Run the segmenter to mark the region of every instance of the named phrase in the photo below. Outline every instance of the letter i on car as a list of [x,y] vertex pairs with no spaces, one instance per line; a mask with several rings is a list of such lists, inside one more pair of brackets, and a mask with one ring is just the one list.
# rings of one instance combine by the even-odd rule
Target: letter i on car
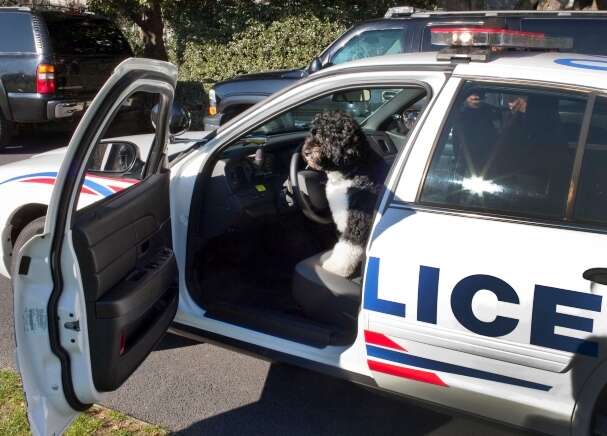
[[[607,287],[607,208],[603,193],[607,190],[607,84],[604,58],[572,53],[571,39],[483,26],[441,27],[432,30],[433,43],[442,51],[370,58],[325,69],[276,94],[245,115],[166,160],[176,68],[168,63],[133,58],[120,65],[90,106],[65,153],[61,168],[28,169],[29,177],[54,181],[48,205],[45,228],[20,235],[14,228],[36,207],[22,203],[41,183],[21,183],[19,174],[8,174],[0,186],[0,201],[11,210],[1,216],[6,241],[19,240],[18,246],[3,243],[4,273],[12,272],[16,314],[38,309],[35,335],[23,317],[15,316],[18,361],[27,397],[31,427],[35,434],[59,434],[80,411],[123,384],[167,331],[317,370],[388,392],[511,425],[556,435],[605,433],[607,369],[605,298]],[[110,121],[117,105],[139,92],[154,94],[158,108],[148,148],[126,146],[134,140],[114,139],[101,148],[90,139]],[[391,168],[376,189],[364,180],[378,181],[377,168]],[[82,207],[87,191],[108,195]],[[105,180],[98,168],[119,173],[124,180]]]

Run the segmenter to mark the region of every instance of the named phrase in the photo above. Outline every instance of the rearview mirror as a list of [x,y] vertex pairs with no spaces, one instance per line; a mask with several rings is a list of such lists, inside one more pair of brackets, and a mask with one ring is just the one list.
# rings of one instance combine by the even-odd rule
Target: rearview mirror
[[130,142],[109,140],[100,142],[96,145],[89,160],[88,171],[95,172],[99,172],[117,174],[123,174],[128,172],[132,169],[139,157],[139,151],[137,146]]
[[371,100],[371,91],[368,89],[360,89],[356,90],[350,90],[333,94],[332,101],[337,102],[354,103],[367,102]]

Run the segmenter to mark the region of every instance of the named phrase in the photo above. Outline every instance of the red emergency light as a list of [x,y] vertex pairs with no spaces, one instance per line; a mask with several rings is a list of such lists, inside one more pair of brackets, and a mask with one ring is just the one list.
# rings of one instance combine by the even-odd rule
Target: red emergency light
[[457,48],[458,47],[514,48],[529,49],[571,49],[573,46],[573,40],[569,38],[547,36],[543,33],[511,30],[500,28],[466,27],[436,27],[431,29],[431,42],[435,45]]

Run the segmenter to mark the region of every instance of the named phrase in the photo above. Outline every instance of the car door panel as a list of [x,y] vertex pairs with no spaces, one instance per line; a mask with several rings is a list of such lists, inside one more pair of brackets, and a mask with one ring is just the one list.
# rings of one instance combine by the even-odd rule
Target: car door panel
[[116,389],[140,363],[154,345],[161,337],[176,311],[177,302],[175,281],[177,274],[176,263],[171,247],[169,198],[168,193],[170,179],[168,171],[151,176],[140,183],[91,207],[78,211],[74,220],[73,232],[74,248],[79,259],[87,305],[93,376],[96,388],[101,391]]
[[[489,141],[474,154],[462,152],[473,148],[474,141],[466,135],[463,99],[470,97],[471,82],[464,83],[457,99],[446,92],[461,84],[457,78],[449,80],[438,101],[449,96],[449,118],[435,110],[433,128],[423,128],[398,182],[392,185],[393,195],[387,195],[372,233],[365,279],[364,302],[371,339],[365,338],[370,370],[380,386],[486,416],[496,416],[515,425],[540,429],[550,434],[565,434],[575,405],[577,390],[606,355],[598,340],[607,327],[601,310],[606,291],[585,279],[582,274],[600,260],[605,234],[580,229],[563,218],[568,192],[559,186],[570,186],[570,172],[561,171],[573,157],[565,152],[571,145],[571,138],[537,136],[525,146],[527,154],[520,158],[515,147],[492,149]],[[558,109],[569,103],[588,116],[593,100],[561,90],[552,90],[549,99],[556,120],[570,119]],[[525,93],[530,108],[543,100],[533,100],[536,95],[548,96],[548,90],[529,87],[516,87],[516,93]],[[499,83],[473,92],[486,98],[487,106],[503,89]],[[507,125],[496,131],[507,145],[523,143],[509,140]],[[481,116],[477,112],[470,126],[480,132]],[[559,162],[553,166],[524,166],[528,162]],[[490,203],[502,193],[513,193],[507,201]],[[449,192],[454,200],[442,200],[435,192]],[[578,148],[585,140],[578,122]],[[545,423],[534,422],[536,416],[551,416]],[[432,193],[431,189],[438,179],[444,184]],[[492,158],[481,158],[486,149],[493,151]],[[551,113],[546,104],[541,112],[547,116]],[[545,140],[551,147],[541,148]]]
[[[169,190],[170,174],[166,168],[165,150],[168,139],[168,124],[177,76],[177,69],[169,63],[146,59],[130,59],[120,65],[97,95],[74,133],[57,177],[47,214],[45,232],[25,244],[19,254],[19,272],[12,280],[15,297],[15,330],[18,363],[26,395],[30,427],[34,434],[60,434],[76,415],[100,400],[100,392],[114,390],[123,383],[153,349],[166,331],[176,312],[178,303],[176,263],[172,249]],[[103,199],[78,210],[78,198],[92,193],[81,190],[94,149],[111,132],[110,125],[123,104],[136,93],[147,93],[154,96],[158,113],[155,119],[153,140],[140,181],[125,189],[122,185],[110,186],[111,194]]]

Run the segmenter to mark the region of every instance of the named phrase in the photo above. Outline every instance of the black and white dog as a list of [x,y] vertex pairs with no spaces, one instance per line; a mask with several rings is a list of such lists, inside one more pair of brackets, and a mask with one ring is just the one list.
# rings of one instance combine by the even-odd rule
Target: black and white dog
[[387,165],[371,148],[360,126],[351,116],[343,111],[318,113],[312,122],[310,132],[302,148],[303,157],[311,169],[327,172],[326,195],[335,224],[339,233],[339,239],[334,247],[331,255],[322,265],[324,269],[344,277],[350,277],[358,270],[364,255],[365,245],[370,233],[375,205],[387,172]]

